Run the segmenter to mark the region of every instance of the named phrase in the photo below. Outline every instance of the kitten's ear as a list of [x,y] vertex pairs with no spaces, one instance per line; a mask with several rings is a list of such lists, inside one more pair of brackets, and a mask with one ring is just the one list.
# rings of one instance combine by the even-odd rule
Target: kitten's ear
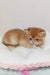
[[27,33],[29,33],[27,32],[31,29],[29,27],[28,29],[24,29],[24,32]]
[[27,33],[28,33],[28,29],[24,29],[24,32]]
[[29,26],[28,30],[29,32],[31,28]]
[[40,34],[40,36],[45,37],[46,36],[46,32],[45,31],[41,31]]

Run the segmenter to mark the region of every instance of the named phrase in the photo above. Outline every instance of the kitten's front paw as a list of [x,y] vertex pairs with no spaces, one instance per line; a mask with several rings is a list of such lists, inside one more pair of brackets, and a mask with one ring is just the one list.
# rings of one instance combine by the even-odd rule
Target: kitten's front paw
[[29,48],[33,48],[33,45],[30,44],[25,47]]
[[37,47],[43,48],[43,45],[38,45]]

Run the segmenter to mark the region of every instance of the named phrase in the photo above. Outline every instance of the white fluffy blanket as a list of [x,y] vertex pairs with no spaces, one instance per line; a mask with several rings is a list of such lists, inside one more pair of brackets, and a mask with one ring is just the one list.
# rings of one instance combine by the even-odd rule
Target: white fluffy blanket
[[[33,67],[33,64],[36,64],[37,63],[38,64],[38,63],[46,63],[50,65],[49,63],[50,63],[50,33],[47,32],[47,34],[43,48],[34,47],[34,48],[24,48],[24,47],[21,47],[19,46],[19,47],[17,47],[13,51],[8,50],[8,48],[2,44],[2,38],[3,36],[0,36],[0,67],[3,67],[3,68],[12,68],[12,69],[17,69],[17,67],[16,67],[17,65],[20,67],[20,70],[21,68],[24,65],[28,68],[28,66],[25,65],[31,65],[32,64]],[[13,67],[12,66],[10,67],[10,65],[13,65]],[[35,67],[36,65],[34,66]],[[44,64],[43,64],[44,65]],[[8,66],[9,65],[9,66]],[[22,66],[21,65],[22,65]],[[40,66],[40,65],[39,65]],[[45,65],[46,66],[46,65]],[[30,67],[30,66],[29,67]],[[18,68],[19,69],[19,68]]]

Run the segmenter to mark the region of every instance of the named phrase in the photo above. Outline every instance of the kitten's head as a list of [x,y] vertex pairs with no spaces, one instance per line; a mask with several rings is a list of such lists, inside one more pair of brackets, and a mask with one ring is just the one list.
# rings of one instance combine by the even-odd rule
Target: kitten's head
[[44,30],[40,28],[27,28],[29,29],[24,29],[25,34],[26,38],[26,39],[30,44],[34,44],[37,45],[43,43],[41,42],[45,42],[44,41],[46,34],[45,30]]

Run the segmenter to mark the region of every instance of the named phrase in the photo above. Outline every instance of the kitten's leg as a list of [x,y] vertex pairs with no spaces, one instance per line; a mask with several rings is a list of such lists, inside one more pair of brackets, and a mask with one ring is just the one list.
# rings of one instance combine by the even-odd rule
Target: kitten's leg
[[43,44],[40,44],[35,46],[42,48],[43,46]]
[[8,45],[6,46],[10,49],[8,50],[13,50],[15,48],[19,46],[19,44],[15,44],[17,45],[12,45],[8,46]]
[[21,43],[19,44],[27,48],[32,48],[34,46],[30,44],[26,41],[24,41]]
[[44,41],[40,42],[35,46],[38,47],[43,48]]
[[10,49],[8,50],[12,50],[16,47],[14,46],[6,46]]
[[27,48],[33,48],[33,45],[32,45],[28,43],[23,45]]

